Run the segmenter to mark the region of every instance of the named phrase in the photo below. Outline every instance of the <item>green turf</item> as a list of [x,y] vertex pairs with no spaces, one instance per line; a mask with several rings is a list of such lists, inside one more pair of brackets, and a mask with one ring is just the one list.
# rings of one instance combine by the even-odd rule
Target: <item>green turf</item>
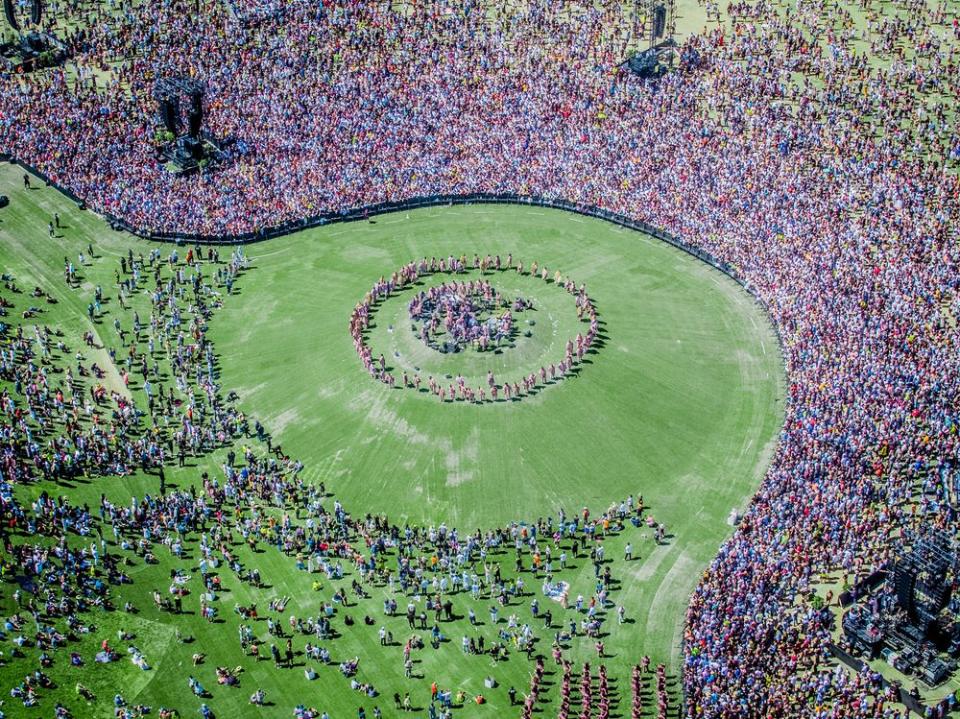
[[[377,218],[375,223],[333,226],[247,248],[253,265],[213,318],[210,333],[220,355],[222,389],[238,391],[242,408],[262,421],[287,453],[305,460],[305,478],[324,482],[353,512],[389,512],[392,520],[456,525],[465,530],[590,506],[595,512],[629,493],[641,494],[673,536],[666,546],[655,546],[646,528],[607,540],[607,555],[622,586],[612,597],[634,622],[610,631],[605,662],[620,683],[620,709],[628,712],[627,668],[644,653],[677,668],[683,610],[697,578],[729,530],[725,518],[733,506],[743,506],[765,468],[781,420],[782,368],[776,343],[764,315],[736,284],[698,261],[654,239],[580,216],[531,208],[483,206],[434,209]],[[134,584],[116,589],[117,602],[132,601],[141,612],[91,615],[99,630],[81,645],[88,667],[73,670],[61,659],[51,672],[61,688],[44,694],[39,709],[23,710],[8,699],[8,716],[48,716],[57,698],[81,716],[109,716],[112,693],[122,691],[129,702],[174,706],[190,717],[200,704],[187,689],[186,675],[193,672],[215,696],[209,701],[219,715],[290,717],[293,705],[303,702],[329,711],[334,719],[355,716],[357,704],[378,705],[392,716],[391,693],[411,691],[415,705],[424,706],[430,681],[477,694],[487,673],[501,682],[484,707],[467,706],[458,715],[497,717],[515,715],[506,705],[506,686],[527,687],[530,664],[518,655],[494,668],[487,657],[463,657],[458,640],[467,632],[495,636],[486,612],[490,602],[456,598],[458,614],[472,605],[485,624],[474,630],[463,619],[442,627],[452,642],[416,654],[418,680],[403,679],[399,646],[384,650],[377,645],[384,588],[350,614],[376,616],[375,627],[353,626],[329,646],[335,661],[360,655],[362,679],[375,681],[383,697],[362,702],[334,668],[323,668],[317,681],[308,685],[300,668],[287,670],[246,662],[240,653],[233,605],[293,596],[285,617],[314,615],[339,583],[324,580],[319,591],[293,561],[267,546],[257,553],[236,549],[246,565],[259,567],[271,588],[254,590],[225,572],[219,624],[157,612],[148,598],[153,588],[164,590],[171,567],[196,572],[196,553],[180,563],[160,547],[156,566],[130,556]],[[603,321],[604,344],[578,375],[519,402],[476,405],[445,403],[410,390],[388,389],[364,374],[346,327],[350,311],[377,278],[417,256],[451,253],[512,253],[527,263],[535,259],[587,286]],[[18,169],[0,168],[0,192],[11,196],[12,206],[0,212],[0,265],[24,287],[39,284],[59,298],[58,305],[43,306],[42,322],[62,329],[69,349],[57,362],[69,363],[85,329],[92,327],[107,346],[118,346],[110,324],[118,309],[108,301],[102,323],[90,325],[84,311],[97,283],[114,297],[113,272],[121,253],[147,253],[154,245],[113,231],[50,189],[22,190]],[[95,504],[101,491],[118,502],[156,490],[156,478],[138,475],[22,489],[24,497],[46,489]],[[554,285],[506,274],[495,279],[505,291],[529,295],[543,314],[558,313],[558,336],[567,337],[577,324],[570,297]],[[89,662],[95,642],[115,636],[120,626],[132,632],[153,668],[143,673],[125,660],[102,668]],[[530,334],[496,360],[531,367],[560,346],[538,314]],[[84,267],[81,290],[68,289],[61,278],[64,255],[75,259],[90,241],[97,256]],[[416,347],[397,319],[394,333],[385,332],[390,320],[375,327],[371,341],[400,347],[402,360]],[[581,559],[560,577],[571,583],[571,595],[593,592],[593,568]],[[223,452],[168,474],[177,485],[195,481],[202,468],[215,473]],[[247,666],[239,689],[216,686],[214,666]],[[28,658],[0,668],[5,687],[35,665]],[[273,706],[253,712],[246,699],[257,686],[265,688]],[[595,660],[592,641],[579,637],[570,648],[571,658]],[[72,692],[77,680],[94,689],[100,700],[87,708]],[[66,226],[57,240],[47,238],[46,222],[57,210]],[[529,619],[529,596],[500,613]],[[406,299],[397,297],[381,308],[403,319]],[[623,563],[622,546],[629,538],[641,559]],[[399,640],[407,635],[404,618],[385,622]],[[556,689],[546,695],[544,710],[556,713]],[[4,587],[0,611],[11,612],[10,586]],[[195,671],[189,659],[196,650],[209,656]],[[536,627],[545,651],[553,634]],[[177,629],[197,642],[182,645],[174,637]],[[33,300],[17,295],[18,312]],[[527,574],[524,581],[539,594],[537,581]],[[512,568],[512,551],[497,558]],[[197,609],[196,586],[186,609]]]
[[[715,544],[723,532],[723,519],[754,487],[780,422],[777,400],[781,375],[779,353],[767,322],[750,298],[736,284],[702,263],[663,243],[606,223],[562,212],[527,208],[482,206],[434,209],[379,217],[375,223],[333,226],[249,248],[255,268],[212,326],[212,338],[222,353],[223,375],[240,395],[241,405],[268,425],[287,453],[304,458],[316,479],[328,482],[349,505],[381,510],[418,522],[444,520],[463,529],[602,505],[629,493],[641,493],[670,526],[689,524],[692,504],[705,539]],[[365,375],[346,328],[351,311],[377,278],[418,257],[479,252],[537,262],[585,284],[601,315],[604,347],[588,357],[580,375],[518,402],[490,404],[440,403],[431,394],[387,388]],[[547,334],[554,321],[576,323],[570,298],[556,286],[505,273],[490,278],[505,290],[528,291],[539,307],[532,335],[501,355],[473,353],[444,357],[423,347],[404,320],[406,295],[385,302],[369,343],[398,369],[422,367],[423,377],[439,368],[453,373],[461,362],[469,376],[482,378],[488,365],[505,378],[511,363],[526,372],[548,358],[561,359],[564,341],[574,330],[559,326],[555,338]]]

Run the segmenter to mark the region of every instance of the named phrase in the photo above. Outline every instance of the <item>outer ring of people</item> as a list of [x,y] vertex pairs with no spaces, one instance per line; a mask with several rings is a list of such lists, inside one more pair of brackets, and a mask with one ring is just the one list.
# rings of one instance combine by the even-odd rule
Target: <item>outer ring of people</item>
[[[578,284],[558,270],[551,273],[546,265],[533,261],[526,267],[522,261],[515,261],[511,252],[505,259],[498,255],[473,255],[472,261],[465,255],[415,260],[407,263],[387,277],[381,276],[351,313],[349,326],[355,349],[363,367],[371,377],[389,387],[429,392],[442,403],[459,401],[475,404],[484,404],[502,401],[517,401],[578,372],[584,358],[596,345],[600,327],[599,315],[583,283]],[[563,356],[521,376],[502,378],[489,369],[484,383],[472,388],[460,373],[446,384],[429,374],[425,379],[419,371],[395,373],[384,354],[375,355],[374,349],[368,344],[368,331],[375,315],[385,301],[427,277],[447,275],[451,278],[439,286],[464,298],[481,289],[494,294],[493,286],[482,278],[487,272],[496,273],[514,272],[561,288],[573,297],[578,321],[587,325],[581,332],[565,341]],[[497,339],[487,335],[480,335],[470,340],[480,351],[493,348]],[[480,280],[456,280],[457,276],[465,273],[471,269],[481,272]],[[410,301],[411,307],[436,288],[432,287],[421,292]],[[447,316],[451,329],[464,318]],[[527,300],[518,298],[513,301],[514,310],[518,301],[527,307]],[[423,339],[426,343],[431,337],[425,325]]]

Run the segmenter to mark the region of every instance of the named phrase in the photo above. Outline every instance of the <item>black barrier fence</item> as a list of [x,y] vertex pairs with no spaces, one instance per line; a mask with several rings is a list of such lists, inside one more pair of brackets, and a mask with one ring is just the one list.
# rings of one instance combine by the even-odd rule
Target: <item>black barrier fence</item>
[[[911,711],[923,717],[946,717],[951,709],[949,700],[945,699],[934,705],[928,707],[898,683],[895,687],[899,695],[899,701]],[[858,672],[862,672],[869,667],[865,662],[851,655],[832,642],[827,645],[832,655],[841,662]],[[880,674],[880,683],[886,689],[892,683]]]
[[[83,209],[86,207],[85,202],[68,189],[54,182],[43,173],[27,163],[12,157],[8,154],[4,153],[0,153],[0,162],[5,161],[19,166],[25,170],[43,180],[46,184],[51,186],[58,190],[59,192],[78,204]],[[118,221],[108,214],[98,213],[105,217],[113,228]]]
[[[387,202],[341,210],[285,223],[254,232],[231,235],[210,235],[156,231],[146,228],[138,228],[108,213],[100,213],[114,230],[127,232],[143,239],[181,244],[229,245],[250,244],[329,224],[365,220],[377,215],[400,211],[446,205],[499,204],[528,205],[557,209],[600,219],[653,236],[705,262],[733,279],[752,295],[770,319],[770,309],[751,285],[743,279],[735,268],[706,251],[691,245],[679,238],[641,221],[594,206],[587,206],[556,198],[508,193],[476,193],[453,195],[434,195],[393,202]],[[30,165],[7,154],[0,154],[0,159],[14,163],[40,178],[83,207],[85,202],[69,190],[50,180],[46,175]],[[770,321],[784,357],[783,345],[776,322]]]

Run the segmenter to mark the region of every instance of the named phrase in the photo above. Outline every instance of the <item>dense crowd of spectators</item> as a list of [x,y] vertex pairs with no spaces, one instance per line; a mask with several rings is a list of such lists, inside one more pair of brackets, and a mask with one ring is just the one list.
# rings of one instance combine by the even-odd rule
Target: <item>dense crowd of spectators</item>
[[[951,522],[942,503],[924,502],[918,515],[904,510],[915,490],[951,496],[957,470],[960,185],[956,171],[960,142],[954,108],[960,86],[960,20],[948,4],[862,2],[851,8],[824,0],[731,3],[728,22],[687,40],[684,68],[651,84],[618,70],[629,25],[619,4],[532,2],[494,8],[473,2],[310,4],[244,27],[219,3],[148,3],[67,34],[76,56],[66,71],[0,79],[0,148],[30,162],[89,203],[147,230],[237,234],[328,211],[434,193],[509,192],[559,198],[616,211],[666,229],[730,264],[767,307],[781,335],[789,376],[787,416],[773,462],[743,521],[701,579],[686,617],[684,681],[689,715],[696,717],[890,717],[902,713],[870,676],[853,676],[827,668],[822,658],[829,631],[822,614],[802,599],[821,574],[834,568],[853,576],[889,558],[892,529],[916,521]],[[237,155],[213,176],[173,177],[155,160],[152,79],[172,73],[191,74],[207,83],[208,130],[237,140]]]
[[[233,407],[234,393],[221,394],[213,348],[205,335],[206,323],[248,264],[240,248],[222,261],[217,250],[198,248],[105,258],[89,246],[75,265],[65,257],[64,281],[73,291],[89,291],[97,264],[112,263],[113,288],[94,287],[87,314],[107,337],[102,346],[88,330],[83,351],[74,352],[69,333],[44,325],[45,308],[25,304],[52,294],[37,288],[29,295],[7,274],[0,295],[0,377],[5,383],[0,429],[4,462],[0,467],[0,576],[11,590],[13,605],[0,630],[0,666],[31,671],[3,690],[25,707],[49,707],[49,693],[84,666],[129,660],[140,672],[154,671],[157,658],[142,649],[137,634],[121,628],[114,638],[97,625],[94,610],[140,612],[151,595],[156,613],[194,614],[212,624],[220,619],[229,588],[239,582],[263,589],[262,563],[247,564],[245,558],[267,550],[280,552],[310,577],[320,603],[316,615],[296,617],[288,610],[289,597],[274,598],[267,607],[235,604],[240,638],[236,665],[210,667],[218,685],[239,686],[244,668],[271,658],[279,671],[294,668],[294,657],[303,657],[305,681],[312,682],[326,667],[338,671],[365,700],[377,701],[381,676],[360,667],[358,659],[330,660],[344,631],[379,631],[382,648],[394,645],[392,630],[405,612],[410,634],[402,645],[403,673],[413,681],[416,652],[441,650],[457,609],[467,608],[476,627],[475,605],[490,605],[489,633],[462,637],[463,653],[503,660],[514,653],[531,659],[551,641],[555,658],[580,638],[593,643],[613,613],[614,576],[599,541],[647,525],[661,542],[663,529],[646,513],[642,498],[628,497],[599,514],[584,511],[465,535],[446,525],[401,527],[382,516],[353,516],[327,494],[324,484],[303,477],[303,464],[284,455],[257,420],[252,423]],[[94,507],[49,494],[46,488],[96,476],[130,474],[135,468],[159,476],[159,489],[117,504],[102,493]],[[550,595],[564,610],[559,617],[541,606],[537,591],[562,587],[568,559],[593,562],[595,593],[568,603],[566,590]],[[221,448],[225,460],[216,479],[203,472],[197,482],[166,486],[164,467],[175,455],[179,462]],[[205,717],[215,716],[213,696],[206,688],[205,652],[196,651],[187,685]],[[117,719],[180,716],[175,708],[130,703],[120,687],[111,699]],[[125,590],[134,580],[130,567],[173,562],[168,585]],[[431,703],[442,718],[469,699],[464,692],[434,685]],[[110,700],[78,681],[75,688],[79,700],[104,703]],[[110,355],[109,374],[83,353],[98,350]],[[99,414],[129,416],[127,423],[106,430]],[[113,461],[101,461],[87,446],[100,440]],[[296,716],[321,718],[325,714],[304,704],[293,711]],[[249,703],[265,705],[267,691],[257,686]],[[70,460],[59,464],[40,462],[55,450]],[[173,619],[179,644],[195,640]],[[60,702],[53,707],[57,719],[76,716]],[[395,697],[397,707],[412,706],[409,694]],[[374,587],[385,596],[378,620]],[[35,499],[28,499],[35,481],[46,480]]]

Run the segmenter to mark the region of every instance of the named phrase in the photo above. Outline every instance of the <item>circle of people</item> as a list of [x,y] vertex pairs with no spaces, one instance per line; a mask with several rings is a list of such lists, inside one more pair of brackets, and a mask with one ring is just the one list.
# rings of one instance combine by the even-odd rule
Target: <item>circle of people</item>
[[[574,297],[578,321],[589,323],[589,328],[566,341],[564,357],[514,381],[499,381],[492,371],[487,371],[486,386],[470,387],[461,374],[447,387],[430,375],[425,383],[419,372],[402,371],[399,387],[430,391],[441,402],[463,401],[481,403],[520,399],[538,388],[562,379],[574,370],[595,343],[599,330],[598,314],[583,284],[578,285],[558,271],[551,276],[546,267],[534,261],[526,270],[522,261],[515,262],[511,253],[504,262],[499,255],[482,257],[474,254],[471,266],[482,273],[488,271],[525,273],[562,288]],[[503,333],[509,334],[513,321],[510,311],[505,312],[491,324],[477,321],[475,306],[468,298],[478,296],[491,307],[502,306],[504,299],[484,280],[458,282],[453,280],[417,293],[407,306],[411,317],[421,320],[421,339],[430,346],[434,345],[433,327],[442,321],[456,342],[474,341],[480,349],[486,349]],[[390,387],[397,387],[397,379],[382,353],[376,358],[367,340],[366,333],[381,303],[424,278],[436,274],[462,274],[470,267],[467,256],[423,259],[406,264],[388,278],[381,277],[351,313],[350,330],[356,351],[364,367],[371,376]],[[517,297],[509,306],[518,312],[532,306],[527,300]]]

